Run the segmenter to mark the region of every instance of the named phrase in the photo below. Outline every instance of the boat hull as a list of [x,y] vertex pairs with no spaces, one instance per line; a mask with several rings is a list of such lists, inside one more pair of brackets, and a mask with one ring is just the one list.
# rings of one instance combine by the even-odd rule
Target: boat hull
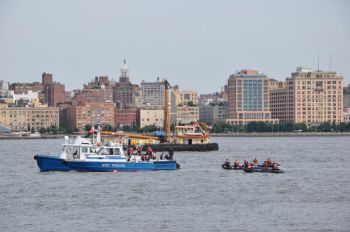
[[103,172],[126,171],[145,171],[168,170],[174,170],[178,168],[176,161],[166,161],[144,162],[107,162],[103,161],[99,162],[73,161],[67,161],[66,164],[71,170],[87,172]]
[[41,172],[48,171],[70,171],[71,169],[65,163],[65,161],[58,156],[48,155],[44,155],[38,154],[40,155],[35,155],[34,158],[37,162],[39,168]]
[[252,173],[250,172],[261,172],[276,173],[284,173],[284,171],[280,169],[264,168],[258,168],[260,167],[256,168],[257,167],[253,168],[246,168],[246,167],[242,169],[246,172]]
[[220,166],[224,169],[229,170],[242,170],[243,168],[243,166],[233,167],[235,166],[228,166],[224,164],[223,164]]

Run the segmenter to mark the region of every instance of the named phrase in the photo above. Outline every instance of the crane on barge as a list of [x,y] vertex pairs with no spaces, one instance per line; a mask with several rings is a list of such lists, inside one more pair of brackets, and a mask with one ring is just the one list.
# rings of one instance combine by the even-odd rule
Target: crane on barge
[[[201,126],[196,119],[193,119],[186,106],[184,108],[184,104],[181,100],[181,105],[189,114],[192,120],[192,124],[183,126],[179,125],[175,127],[175,132],[173,136],[173,141],[171,138],[170,122],[169,101],[169,90],[171,90],[178,99],[178,94],[174,90],[168,81],[165,78],[162,82],[164,86],[164,98],[165,102],[164,107],[164,130],[165,134],[164,138],[149,135],[119,132],[101,131],[101,135],[112,136],[117,136],[125,138],[129,138],[128,141],[128,145],[132,145],[131,139],[137,139],[141,140],[143,144],[151,147],[155,151],[203,151],[218,150],[218,143],[209,143],[209,134]],[[200,129],[200,133],[195,133],[195,129]],[[154,141],[159,141],[155,145]]]

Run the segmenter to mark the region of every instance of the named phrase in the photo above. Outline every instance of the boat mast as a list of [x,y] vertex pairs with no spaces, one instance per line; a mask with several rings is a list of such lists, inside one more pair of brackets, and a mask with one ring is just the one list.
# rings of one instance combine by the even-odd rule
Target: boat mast
[[168,89],[171,89],[171,87],[169,83],[166,79],[163,80],[164,88],[164,95],[165,99],[164,112],[164,116],[165,120],[164,121],[165,139],[166,142],[170,142],[170,121],[169,104],[169,96]]

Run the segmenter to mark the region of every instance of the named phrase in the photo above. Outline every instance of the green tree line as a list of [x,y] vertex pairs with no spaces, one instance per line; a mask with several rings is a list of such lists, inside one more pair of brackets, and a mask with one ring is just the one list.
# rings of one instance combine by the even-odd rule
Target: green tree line
[[212,133],[238,133],[242,132],[249,133],[278,132],[350,132],[350,123],[342,123],[336,124],[327,122],[321,123],[317,126],[313,126],[307,127],[306,123],[283,123],[275,124],[263,122],[251,122],[243,126],[239,126],[227,124],[222,122],[214,124],[211,130]]

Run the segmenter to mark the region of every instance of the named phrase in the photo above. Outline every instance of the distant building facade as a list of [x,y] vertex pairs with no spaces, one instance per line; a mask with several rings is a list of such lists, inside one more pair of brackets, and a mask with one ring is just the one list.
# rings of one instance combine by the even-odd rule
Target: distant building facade
[[141,104],[144,106],[164,108],[165,102],[164,88],[164,84],[158,77],[156,81],[154,82],[148,82],[142,81],[141,84]]
[[124,109],[120,109],[116,108],[115,111],[115,125],[118,126],[129,125],[129,126],[138,124],[137,123],[137,116],[136,118],[137,112],[137,108]]
[[257,70],[247,69],[249,70],[242,70],[234,74],[230,75],[228,82],[228,119],[226,119],[226,122],[234,125],[244,125],[250,122],[263,122],[278,123],[278,119],[272,119],[269,104],[269,78],[263,74],[259,74]]
[[157,108],[153,109],[150,107],[146,108],[139,108],[137,111],[137,124],[140,128],[144,128],[142,127],[153,125],[160,128],[164,128],[164,110],[162,109]]
[[203,122],[209,125],[212,125],[219,122],[223,122],[228,118],[227,111],[227,102],[223,102],[219,103],[216,103],[218,104],[213,103],[206,105],[200,105],[199,110],[199,117],[200,115],[199,121]]
[[27,131],[31,128],[35,128],[37,131],[41,128],[46,128],[52,126],[59,126],[59,109],[56,107],[10,107],[6,104],[0,104],[0,125],[7,128],[11,128],[14,131]]
[[140,92],[141,91],[139,86],[137,85],[132,84],[129,79],[130,75],[128,67],[126,64],[126,60],[124,60],[124,64],[120,70],[121,74],[120,75],[119,82],[115,84],[114,88],[114,101],[116,104],[116,108],[121,109],[134,108],[136,105],[137,100],[135,99],[139,98]]
[[71,128],[75,128],[84,129],[85,125],[94,125],[99,124],[110,125],[115,126],[114,118],[115,104],[110,102],[86,102],[84,103],[80,103],[77,105],[73,105],[70,107],[66,108],[68,121],[67,126]]
[[348,86],[343,88],[343,104],[344,108],[350,108],[350,83]]
[[279,119],[283,122],[304,123],[309,126],[316,125],[323,122],[338,123],[343,122],[343,77],[336,75],[336,72],[324,72],[319,70],[317,71],[300,67],[284,82],[278,83],[272,88],[270,96],[271,105],[271,109],[273,113],[273,118]]
[[198,121],[199,119],[199,99],[198,92],[196,91],[180,91],[179,87],[177,86],[176,85],[171,93],[171,123],[176,124],[187,124],[194,121]]

